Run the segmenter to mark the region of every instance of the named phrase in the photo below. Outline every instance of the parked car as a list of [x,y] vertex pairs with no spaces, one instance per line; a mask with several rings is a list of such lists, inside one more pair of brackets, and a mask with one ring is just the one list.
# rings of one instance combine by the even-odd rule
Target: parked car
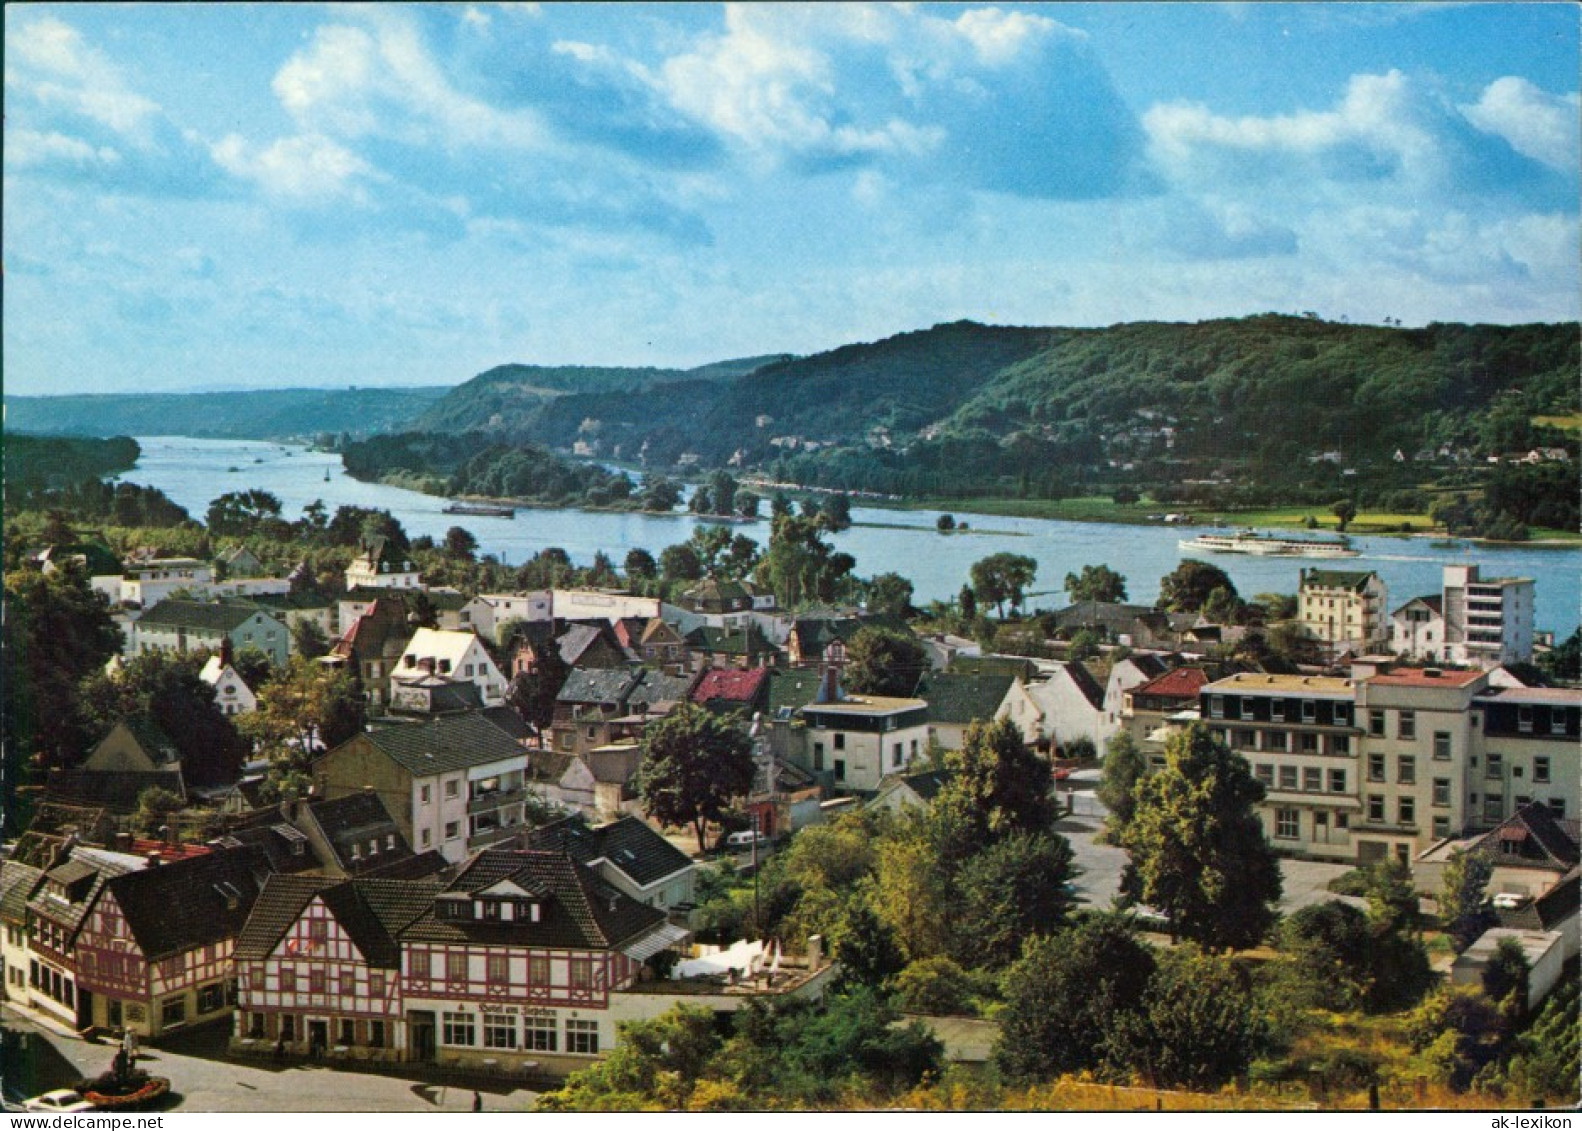
[[70,1113],[95,1110],[92,1104],[76,1091],[69,1089],[57,1089],[24,1101],[23,1108],[28,1111],[39,1112]]
[[767,846],[770,842],[770,838],[760,833],[749,830],[732,833],[726,837],[725,844],[727,851],[736,852],[743,852],[751,850],[755,842],[761,847]]

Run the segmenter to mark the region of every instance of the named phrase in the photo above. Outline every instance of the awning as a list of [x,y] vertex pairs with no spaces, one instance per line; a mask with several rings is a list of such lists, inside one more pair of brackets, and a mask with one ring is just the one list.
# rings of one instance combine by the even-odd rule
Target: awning
[[623,953],[636,961],[644,961],[656,954],[689,938],[692,933],[688,930],[666,922],[658,927],[652,932],[621,948]]

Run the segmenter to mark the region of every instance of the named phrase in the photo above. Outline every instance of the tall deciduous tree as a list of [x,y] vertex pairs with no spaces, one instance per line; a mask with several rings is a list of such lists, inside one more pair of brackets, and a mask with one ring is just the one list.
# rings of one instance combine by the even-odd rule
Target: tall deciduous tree
[[1001,552],[991,555],[973,564],[969,571],[972,587],[978,602],[995,605],[999,618],[1004,619],[1006,604],[1015,609],[1022,604],[1025,591],[1036,577],[1037,563],[1032,557]]
[[1200,612],[1216,589],[1224,588],[1232,598],[1238,596],[1234,584],[1226,573],[1217,566],[1194,559],[1185,559],[1170,573],[1161,578],[1159,602],[1164,607],[1175,612]]
[[1445,923],[1457,951],[1464,951],[1490,926],[1492,917],[1486,905],[1488,884],[1493,874],[1493,863],[1485,854],[1455,851],[1445,866],[1439,900],[1440,917]]
[[1134,791],[1137,783],[1147,772],[1147,760],[1128,731],[1121,730],[1108,741],[1099,784],[1096,793],[1110,814],[1106,822],[1107,840],[1118,842],[1135,809]]
[[866,593],[867,604],[870,611],[898,618],[905,618],[911,610],[914,588],[911,581],[896,573],[888,572],[877,575],[869,581]]
[[258,753],[270,761],[269,784],[277,795],[298,795],[307,789],[309,763],[319,751],[333,747],[358,734],[364,723],[363,705],[350,672],[326,667],[299,655],[258,691],[258,710],[237,717],[238,728],[253,742]]
[[1179,948],[1163,955],[1147,988],[1145,1008],[1125,1017],[1116,1036],[1127,1049],[1132,1066],[1157,1086],[1216,1090],[1245,1072],[1263,1043],[1264,1023],[1245,972],[1230,958]]
[[960,896],[952,918],[955,958],[973,965],[1004,966],[1017,958],[1027,940],[1055,933],[1064,925],[1073,903],[1068,884],[1075,874],[1070,843],[1058,834],[1017,832],[993,844],[966,861],[959,870],[953,886]]
[[928,665],[926,653],[916,638],[898,631],[868,624],[857,631],[848,643],[846,664],[841,676],[847,688],[854,693],[898,697],[910,695]]
[[706,825],[721,820],[734,801],[749,792],[754,770],[748,738],[726,720],[694,704],[683,704],[661,721],[649,727],[644,737],[641,773],[641,794],[649,815],[667,825],[691,825],[697,836],[700,852],[706,850]]
[[1131,855],[1123,879],[1123,892],[1162,913],[1168,918],[1173,938],[1188,937],[1211,950],[1254,946],[1276,920],[1274,908],[1282,889],[1281,874],[1254,807],[1266,794],[1244,759],[1230,751],[1199,723],[1167,742],[1165,768],[1144,778],[1135,791],[1136,808],[1119,841]]
[[928,818],[929,836],[941,864],[949,870],[996,841],[1018,832],[1035,833],[1049,831],[1058,812],[1051,793],[1052,775],[1049,763],[1028,749],[1015,725],[1007,718],[988,723],[974,722],[968,727],[963,748],[946,754],[946,768],[954,772],[930,806]]
[[1124,602],[1127,598],[1126,578],[1106,565],[1084,565],[1080,574],[1067,573],[1064,586],[1071,601]]

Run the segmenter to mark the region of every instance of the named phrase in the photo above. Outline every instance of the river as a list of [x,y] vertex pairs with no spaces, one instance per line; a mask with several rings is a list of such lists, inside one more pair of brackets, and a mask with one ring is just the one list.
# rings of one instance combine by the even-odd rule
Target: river
[[[275,494],[292,520],[312,501],[321,499],[330,511],[343,504],[388,509],[410,535],[441,538],[450,526],[461,525],[476,535],[482,551],[515,565],[548,547],[561,547],[577,564],[588,564],[601,549],[619,564],[629,549],[640,546],[654,553],[686,539],[703,520],[681,513],[669,516],[562,509],[522,509],[515,519],[446,515],[442,499],[394,487],[357,481],[343,472],[338,456],[277,443],[173,437],[138,437],[143,455],[125,480],[157,487],[201,520],[212,500],[225,492],[256,488]],[[1089,564],[1106,564],[1126,576],[1130,600],[1146,604],[1157,596],[1159,580],[1185,557],[1177,542],[1183,537],[1216,529],[1089,523],[955,513],[985,532],[942,535],[934,527],[939,513],[853,506],[854,527],[832,538],[838,548],[855,556],[862,577],[893,571],[913,581],[917,602],[953,598],[967,578],[972,563],[994,552],[1007,551],[1033,557],[1039,563],[1033,605],[1052,609],[1067,603],[1059,588],[1066,574]],[[1423,538],[1364,536],[1353,539],[1360,558],[1328,563],[1211,554],[1246,597],[1265,592],[1295,593],[1302,564],[1377,570],[1387,585],[1392,609],[1415,595],[1439,592],[1443,564],[1475,562],[1486,576],[1522,576],[1536,579],[1536,626],[1564,635],[1577,626],[1582,602],[1582,548],[1445,546]],[[764,544],[769,525],[767,519],[732,527]]]

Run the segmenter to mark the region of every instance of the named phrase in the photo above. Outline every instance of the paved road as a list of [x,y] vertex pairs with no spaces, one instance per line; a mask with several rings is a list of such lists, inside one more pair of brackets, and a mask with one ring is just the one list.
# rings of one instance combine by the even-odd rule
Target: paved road
[[[138,1066],[170,1080],[178,1099],[168,1110],[199,1112],[320,1112],[471,1111],[473,1088],[427,1084],[419,1079],[339,1071],[320,1065],[238,1064],[185,1052],[145,1047]],[[92,1044],[55,1032],[7,1006],[4,1011],[4,1029],[33,1041],[43,1040],[53,1051],[40,1058],[39,1090],[73,1084],[76,1076],[96,1075],[108,1067],[114,1048],[108,1044]],[[483,1111],[532,1111],[538,1093],[504,1084],[478,1085]]]

